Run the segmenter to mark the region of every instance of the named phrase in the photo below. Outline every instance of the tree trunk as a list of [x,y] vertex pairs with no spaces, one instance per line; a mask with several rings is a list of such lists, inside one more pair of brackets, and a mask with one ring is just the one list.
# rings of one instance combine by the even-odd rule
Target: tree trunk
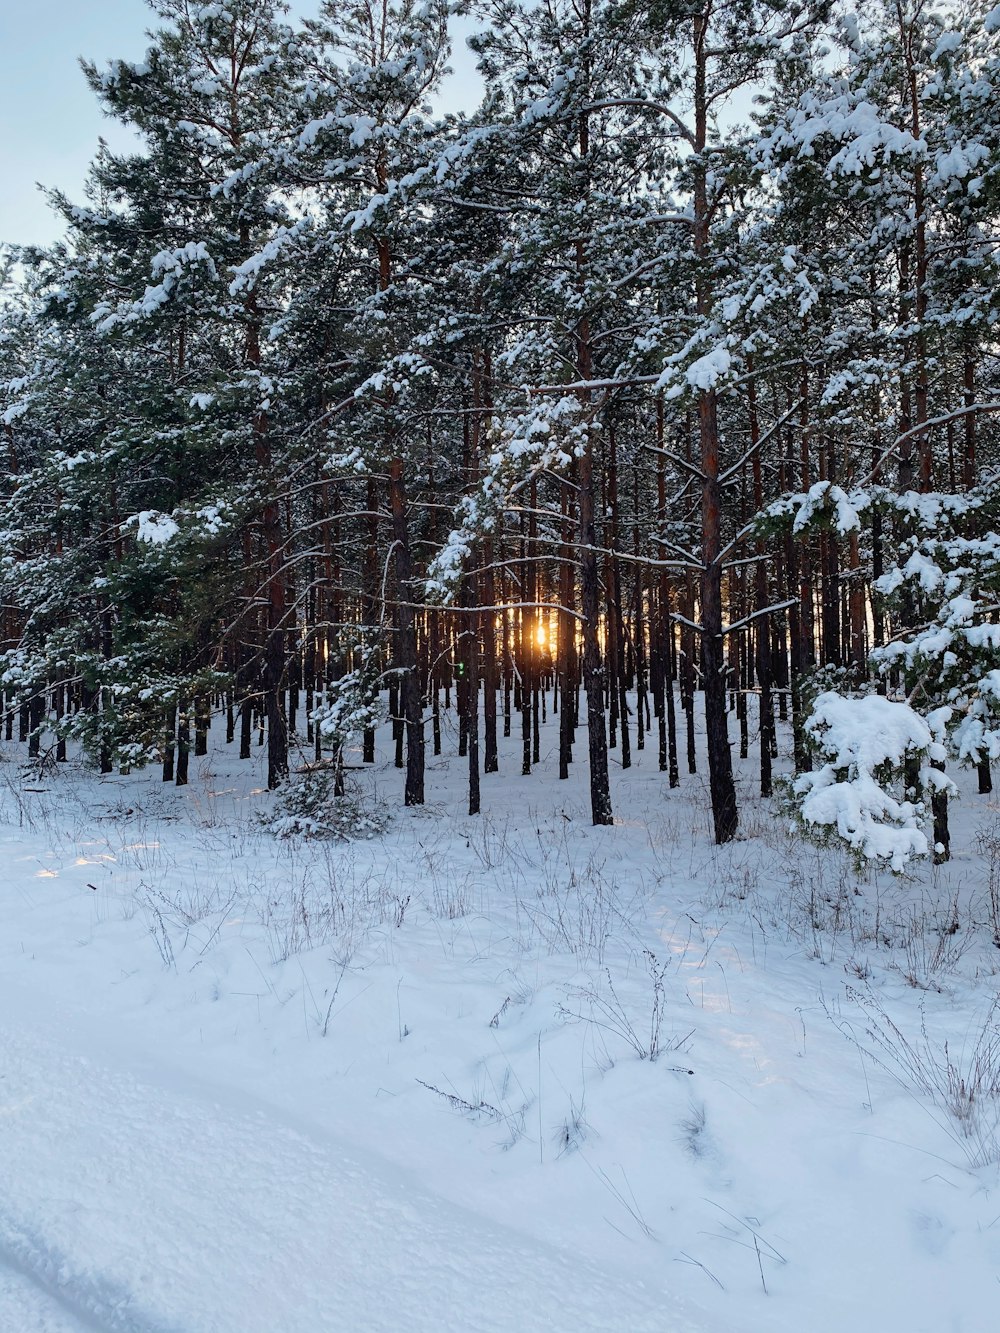
[[413,585],[412,561],[409,540],[403,472],[403,460],[398,456],[390,462],[390,503],[392,518],[398,605],[397,660],[400,670],[400,693],[407,745],[404,803],[408,806],[424,804],[424,742],[421,692],[417,669],[417,648],[414,611],[410,603]]
[[581,603],[583,615],[583,678],[587,704],[592,819],[593,825],[609,825],[613,823],[608,766],[607,736],[605,728],[604,686],[599,637],[600,604],[594,509],[593,460],[589,443],[579,460],[579,524],[581,583]]

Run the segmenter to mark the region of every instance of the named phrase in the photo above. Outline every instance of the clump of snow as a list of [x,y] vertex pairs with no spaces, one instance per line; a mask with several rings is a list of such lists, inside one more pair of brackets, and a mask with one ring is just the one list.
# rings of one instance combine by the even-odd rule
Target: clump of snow
[[793,522],[793,531],[798,533],[806,529],[813,516],[822,512],[831,514],[836,532],[846,534],[860,529],[860,520],[857,506],[841,488],[827,481],[821,481],[814,484],[801,500],[800,506]]
[[155,545],[161,545],[171,540],[179,531],[179,525],[171,516],[155,511],[146,510],[139,513],[126,521],[125,528],[134,527],[138,541]]
[[961,48],[963,37],[958,31],[949,30],[942,33],[931,55],[931,60],[934,64],[943,56],[952,54]]
[[732,364],[732,356],[726,347],[720,347],[699,358],[688,369],[686,373],[687,382],[691,387],[705,391],[715,388],[718,383],[728,372]]
[[928,151],[926,142],[884,118],[878,107],[867,99],[862,91],[835,82],[829,95],[810,93],[803,98],[786,125],[778,129],[761,147],[765,161],[776,149],[795,149],[801,158],[815,157],[817,141],[826,138],[841,146],[828,161],[825,170],[829,176],[853,176],[888,162],[895,156],[921,158]]

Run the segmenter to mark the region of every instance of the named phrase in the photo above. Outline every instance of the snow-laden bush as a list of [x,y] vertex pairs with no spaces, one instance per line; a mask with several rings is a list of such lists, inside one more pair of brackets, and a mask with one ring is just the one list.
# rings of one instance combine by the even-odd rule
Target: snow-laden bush
[[369,729],[375,729],[384,719],[385,713],[380,694],[381,677],[380,664],[380,647],[378,643],[367,645],[359,643],[351,646],[359,665],[328,685],[323,699],[316,704],[310,719],[320,731],[324,741],[332,745],[337,753],[352,739]]
[[384,832],[391,816],[388,808],[366,796],[338,791],[338,771],[336,763],[322,768],[312,769],[299,779],[285,786],[277,797],[273,810],[263,817],[264,827],[277,837],[303,836],[308,838],[342,840],[370,839]]
[[946,753],[937,736],[947,719],[941,717],[923,718],[908,705],[874,694],[851,698],[829,690],[819,695],[803,725],[811,746],[823,763],[814,771],[801,775],[792,783],[799,815],[810,831],[838,836],[863,860],[885,860],[894,871],[902,871],[912,858],[926,855],[930,849],[925,827],[926,806],[919,796],[936,790],[953,791],[952,783],[931,763],[943,761]]
[[321,766],[311,768],[281,791],[272,813],[264,819],[267,829],[278,836],[302,835],[313,838],[368,839],[384,831],[388,821],[388,810],[367,798],[345,791],[343,757],[344,747],[368,729],[375,729],[384,719],[385,712],[379,692],[381,677],[378,645],[348,644],[361,664],[331,683],[309,716],[324,743],[331,747],[331,758]]
[[761,535],[831,532],[841,540],[859,532],[878,513],[897,535],[897,547],[883,574],[872,582],[880,614],[889,616],[890,640],[874,648],[869,660],[877,675],[907,692],[908,702],[926,718],[947,712],[946,733],[936,737],[961,764],[980,767],[988,781],[988,765],[1000,759],[1000,534],[995,521],[1000,508],[1000,472],[994,472],[966,494],[897,492],[878,486],[846,492],[828,482],[819,482],[807,492],[786,496],[763,510],[754,524]]
[[[922,699],[947,703],[951,709],[951,747],[961,763],[975,765],[1000,759],[1000,672],[997,668],[1000,634],[997,612],[1000,589],[1000,533],[991,529],[973,537],[954,535],[915,537],[896,565],[875,582],[875,589],[893,608],[908,610],[917,626],[872,653],[872,661],[884,677],[901,671],[908,689],[918,690]],[[996,486],[990,494],[996,503]]]

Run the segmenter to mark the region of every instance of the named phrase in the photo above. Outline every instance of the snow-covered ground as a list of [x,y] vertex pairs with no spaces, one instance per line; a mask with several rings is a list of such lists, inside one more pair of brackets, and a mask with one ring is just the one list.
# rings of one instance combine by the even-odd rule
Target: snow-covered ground
[[[775,807],[756,800],[753,757],[742,766],[743,837],[723,850],[711,846],[703,776],[670,793],[650,748],[614,777],[615,827],[590,827],[583,735],[570,782],[556,781],[556,728],[548,724],[536,773],[520,777],[519,740],[506,743],[499,775],[483,779],[483,817],[462,816],[465,760],[430,760],[426,809],[396,812],[384,837],[344,845],[274,839],[257,818],[272,805],[255,762],[243,766],[221,746],[194,764],[189,788],[162,787],[154,770],[99,780],[70,764],[38,775],[9,744],[0,763],[3,905],[0,923],[0,1330],[4,1333],[342,1333],[370,1330],[656,1330],[660,1333],[983,1333],[994,1326],[1000,1287],[1000,1052],[992,1010],[1000,967],[1000,808],[970,786],[953,811],[953,863],[900,880],[886,873],[859,878],[846,858],[801,841]],[[350,775],[365,808],[394,803],[401,783],[385,739],[375,771]]]

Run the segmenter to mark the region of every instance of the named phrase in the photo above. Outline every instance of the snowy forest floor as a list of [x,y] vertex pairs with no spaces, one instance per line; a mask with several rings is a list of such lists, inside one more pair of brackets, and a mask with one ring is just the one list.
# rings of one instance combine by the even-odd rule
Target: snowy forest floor
[[711,845],[706,778],[686,776],[672,793],[649,747],[623,773],[613,755],[614,828],[590,827],[583,734],[570,781],[557,782],[557,728],[542,729],[542,764],[521,778],[518,738],[503,743],[500,775],[483,778],[483,816],[464,816],[465,760],[428,757],[428,806],[396,810],[402,784],[383,730],[376,768],[348,776],[364,807],[394,809],[383,836],[347,844],[274,838],[260,824],[275,799],[261,788],[259,759],[243,765],[222,746],[193,763],[190,787],[161,786],[157,770],[98,779],[73,763],[39,773],[8,743],[0,761],[3,904],[0,931],[0,1329],[5,1333],[365,1333],[369,1330],[657,1330],[661,1333],[977,1333],[993,1326],[1000,1289],[1000,1036],[996,1036],[1000,917],[1000,805],[959,774],[964,797],[952,806],[953,861],[908,875],[857,874],[848,858],[805,842],[774,805],[757,799],[755,756],[740,764],[741,838],[723,849]]

